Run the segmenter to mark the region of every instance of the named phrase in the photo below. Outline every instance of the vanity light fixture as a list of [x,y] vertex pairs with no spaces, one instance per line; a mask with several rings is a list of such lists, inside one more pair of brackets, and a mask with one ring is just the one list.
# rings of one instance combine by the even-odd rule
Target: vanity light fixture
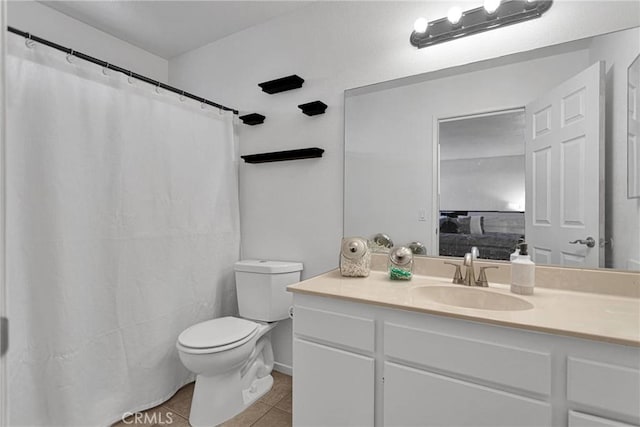
[[414,32],[420,34],[425,33],[427,29],[428,25],[428,22],[426,18],[422,17],[419,17],[414,23]]
[[414,29],[410,37],[410,43],[417,48],[422,48],[461,37],[540,17],[552,6],[553,0],[485,0],[482,6],[462,12],[459,8],[450,8],[447,17],[428,22],[425,18],[419,18],[414,25]]
[[451,8],[450,8],[448,12],[447,17],[448,21],[453,25],[455,25],[459,23],[462,16],[462,9],[459,7],[455,6]]
[[497,10],[501,4],[501,0],[484,0],[484,2],[483,6],[487,14],[493,15]]

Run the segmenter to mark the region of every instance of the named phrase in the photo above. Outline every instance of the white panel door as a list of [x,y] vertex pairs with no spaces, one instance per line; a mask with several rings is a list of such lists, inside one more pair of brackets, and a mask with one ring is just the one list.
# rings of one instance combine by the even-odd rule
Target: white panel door
[[584,267],[602,267],[604,263],[604,250],[599,244],[604,228],[604,62],[598,62],[535,100],[526,106],[525,160],[526,164],[526,201],[525,218],[526,236],[532,258],[536,263]]
[[375,363],[373,358],[294,338],[293,352],[295,371],[293,378],[294,399],[293,404],[293,425],[298,427],[315,426],[319,427],[358,426],[374,426],[374,395]]

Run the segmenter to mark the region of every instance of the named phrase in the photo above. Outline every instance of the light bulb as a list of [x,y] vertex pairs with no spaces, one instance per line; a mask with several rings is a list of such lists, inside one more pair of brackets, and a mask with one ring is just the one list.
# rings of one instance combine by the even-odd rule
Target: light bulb
[[496,11],[499,7],[502,1],[498,0],[484,0],[484,9],[485,9],[487,13],[492,14],[496,12]]
[[421,17],[415,21],[414,26],[414,31],[417,33],[423,33],[427,30],[428,24],[427,18]]
[[462,11],[460,7],[455,6],[455,7],[450,8],[447,15],[447,18],[450,23],[454,25],[458,23],[459,23],[460,20],[462,16]]

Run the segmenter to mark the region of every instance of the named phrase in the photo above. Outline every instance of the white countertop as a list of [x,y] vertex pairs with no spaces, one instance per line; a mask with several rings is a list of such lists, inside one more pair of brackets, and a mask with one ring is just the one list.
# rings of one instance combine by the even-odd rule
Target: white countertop
[[367,278],[342,277],[337,269],[290,286],[286,289],[292,292],[347,300],[363,303],[451,317],[512,327],[590,339],[625,345],[640,346],[640,298],[628,297],[536,287],[533,296],[527,296],[511,294],[507,285],[497,284],[490,284],[489,288],[474,288],[490,292],[514,295],[533,304],[533,309],[514,311],[506,311],[466,308],[438,303],[422,298],[416,298],[412,289],[422,286],[447,285],[454,287],[464,286],[451,284],[451,278],[415,275],[411,281],[391,281],[386,272],[372,271]]

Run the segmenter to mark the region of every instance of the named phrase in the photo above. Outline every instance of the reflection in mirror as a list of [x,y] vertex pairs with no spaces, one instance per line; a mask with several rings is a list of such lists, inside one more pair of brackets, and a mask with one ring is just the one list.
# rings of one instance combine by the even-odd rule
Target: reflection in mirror
[[640,106],[640,95],[638,92],[640,89],[640,56],[639,54],[628,69],[628,86],[627,90],[628,102],[628,146],[627,150],[628,162],[628,181],[627,185],[629,198],[640,198],[640,117],[638,117]]
[[[488,213],[517,215],[524,211],[526,237],[538,264],[546,264],[640,270],[640,203],[627,195],[627,101],[627,71],[640,51],[640,28],[634,28],[590,38],[347,91],[345,95],[345,143],[344,234],[369,237],[382,232],[399,244],[418,240],[425,245],[429,254],[440,254],[440,216],[486,216],[489,223],[497,221]],[[506,180],[490,176],[488,169],[505,174],[511,173],[516,162],[484,169],[467,147],[466,166],[448,167],[449,156],[438,133],[460,133],[461,120],[446,121],[442,119],[468,117],[488,112],[518,110],[525,110],[525,203],[522,209],[522,194],[513,189],[494,189],[506,195],[499,206],[495,195],[491,205],[451,204],[449,184],[457,186],[454,192],[471,201],[481,190],[471,185]],[[588,118],[594,109],[587,102],[591,90],[571,89],[564,83],[576,83],[589,74],[599,76],[601,100],[606,114]],[[564,129],[577,129],[576,123],[583,123],[593,135],[593,123],[599,123],[594,141],[577,134],[564,141]],[[558,235],[552,226],[563,233],[571,233],[555,239],[557,247],[546,249],[545,242],[552,241],[543,234]],[[590,165],[585,162],[594,145],[602,155]],[[498,231],[516,234],[521,230],[512,224]],[[585,229],[582,224],[587,220],[585,212],[593,219],[593,228]],[[543,144],[546,133],[555,135],[553,144]],[[545,182],[547,168],[558,175]],[[438,142],[440,138],[443,162],[439,163]],[[478,199],[489,202],[490,197],[485,195]],[[540,191],[527,191],[535,186]]]
[[440,189],[439,254],[445,256],[463,257],[470,247],[478,247],[480,259],[508,260],[518,244],[525,236],[525,145],[524,141],[525,123],[524,110],[517,110],[439,120],[438,137],[440,148]]

